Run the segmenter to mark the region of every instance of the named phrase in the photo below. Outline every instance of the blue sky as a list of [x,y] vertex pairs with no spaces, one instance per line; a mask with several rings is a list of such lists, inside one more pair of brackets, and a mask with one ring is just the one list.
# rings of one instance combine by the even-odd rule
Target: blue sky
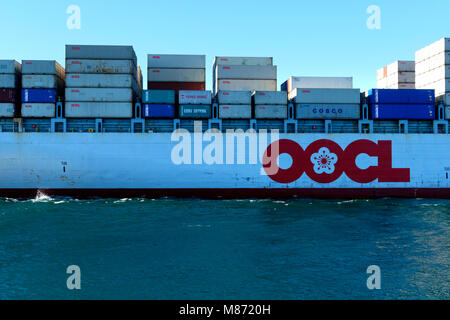
[[[279,85],[290,76],[353,76],[355,86],[364,90],[376,86],[376,69],[399,59],[414,59],[415,51],[445,36],[450,37],[450,24],[448,18],[450,11],[450,0],[431,0],[423,1],[389,0],[308,1],[300,0],[267,1],[231,0],[218,2],[212,0],[170,1],[136,0],[132,1],[98,0],[47,1],[3,0],[0,11],[1,59],[54,59],[64,63],[64,44],[133,44],[146,79],[147,53],[207,54],[207,87],[211,89],[212,65],[213,57],[217,55],[242,56],[273,56],[278,69]],[[67,7],[73,4],[81,8],[81,30],[70,30],[65,26],[69,16],[66,12]],[[381,8],[381,30],[369,30],[365,23],[369,17],[366,11],[371,4]]]

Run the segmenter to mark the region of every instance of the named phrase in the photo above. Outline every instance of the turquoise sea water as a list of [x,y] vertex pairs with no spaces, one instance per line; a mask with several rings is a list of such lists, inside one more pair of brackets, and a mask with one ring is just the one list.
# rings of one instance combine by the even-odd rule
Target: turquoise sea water
[[[22,201],[7,199],[0,200],[0,299],[417,299],[450,299],[450,201],[438,200],[398,200],[390,199],[362,201],[287,200],[283,201],[267,200],[218,201],[173,199],[147,200],[142,199],[96,200],[53,199],[42,197],[34,200]],[[81,269],[81,291],[69,291],[66,286],[66,267],[77,264]],[[367,269],[371,265],[379,265],[382,275],[382,289],[373,291],[366,289]]]

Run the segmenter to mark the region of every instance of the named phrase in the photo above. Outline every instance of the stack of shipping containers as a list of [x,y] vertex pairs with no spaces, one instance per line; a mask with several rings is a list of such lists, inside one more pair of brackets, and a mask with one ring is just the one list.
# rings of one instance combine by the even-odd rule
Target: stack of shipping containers
[[251,91],[226,91],[220,90],[217,95],[217,99],[219,106],[219,117],[222,119],[252,119],[252,95]]
[[62,98],[64,92],[65,76],[65,70],[60,64],[53,60],[48,61],[44,60],[24,60],[22,63],[22,103],[21,114],[23,118],[52,118],[56,116],[56,104],[59,98]]
[[104,131],[121,131],[118,119],[130,119],[133,115],[134,103],[141,96],[140,73],[137,64],[137,58],[132,46],[113,46],[67,45],[66,50],[66,68],[67,72],[66,89],[66,103],[65,116],[69,119],[94,119],[98,118],[111,119],[116,128],[107,129],[108,120],[103,125]]
[[175,118],[175,90],[144,90],[142,95],[143,109],[142,113],[144,118],[153,119],[171,119]]
[[207,119],[211,118],[212,113],[211,106],[212,102],[212,98],[211,91],[179,91],[179,117],[182,119]]
[[397,61],[377,71],[377,88],[384,89],[415,89],[415,61]]
[[12,118],[17,115],[19,110],[18,106],[20,102],[20,90],[21,68],[21,64],[14,60],[0,60],[0,118]]
[[255,91],[253,94],[253,103],[255,107],[255,119],[287,119],[287,92],[283,91]]
[[434,89],[437,102],[444,104],[446,107],[446,119],[450,119],[450,38],[444,38],[416,52],[415,57],[416,61],[416,87],[419,89]]

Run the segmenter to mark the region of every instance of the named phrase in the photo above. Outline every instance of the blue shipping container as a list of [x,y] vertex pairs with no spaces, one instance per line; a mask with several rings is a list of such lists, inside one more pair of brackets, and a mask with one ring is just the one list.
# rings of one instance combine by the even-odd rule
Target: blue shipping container
[[368,93],[368,103],[373,104],[379,103],[380,104],[435,104],[435,94],[434,90],[424,89],[371,89]]
[[385,119],[398,120],[435,120],[435,105],[402,104],[372,104],[374,105],[369,105],[372,119],[377,119],[381,120]]
[[283,91],[287,92],[288,90],[288,81],[287,81],[281,84],[281,91]]
[[56,90],[50,89],[22,89],[22,102],[25,103],[56,103],[57,101],[57,95]]
[[144,118],[175,118],[175,105],[171,104],[144,104],[143,107],[142,113]]

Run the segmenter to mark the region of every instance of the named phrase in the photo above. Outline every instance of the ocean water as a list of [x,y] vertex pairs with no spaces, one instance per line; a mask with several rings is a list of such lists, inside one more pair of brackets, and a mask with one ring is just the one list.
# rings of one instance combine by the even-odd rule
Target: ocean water
[[[191,199],[165,199],[155,200],[133,199],[80,200],[59,198],[53,199],[42,196],[34,200],[20,201],[9,199],[0,199],[0,299],[450,299],[450,201],[438,200],[400,200],[394,199],[346,201],[304,200],[269,200],[215,201]],[[78,265],[81,269],[81,290],[69,291],[66,285],[67,275],[66,270],[69,265]],[[377,264],[381,270],[381,290],[368,290],[366,282],[368,277],[367,268]]]

